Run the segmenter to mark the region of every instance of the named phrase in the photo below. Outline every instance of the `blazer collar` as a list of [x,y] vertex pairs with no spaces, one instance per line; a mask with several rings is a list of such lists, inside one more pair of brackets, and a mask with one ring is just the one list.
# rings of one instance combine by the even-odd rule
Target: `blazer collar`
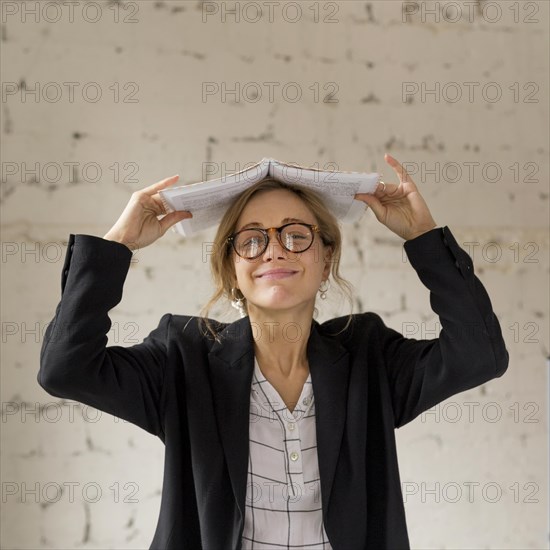
[[[209,354],[209,369],[214,401],[214,410],[234,494],[243,522],[245,514],[245,503],[249,453],[249,417],[250,395],[254,365],[254,342],[251,324],[248,316],[227,325],[219,334],[221,338],[215,342]],[[323,327],[313,319],[307,347],[307,353],[315,401],[318,456],[322,497],[323,517],[325,521],[346,418],[347,396],[349,377],[349,353],[336,339],[325,334]]]

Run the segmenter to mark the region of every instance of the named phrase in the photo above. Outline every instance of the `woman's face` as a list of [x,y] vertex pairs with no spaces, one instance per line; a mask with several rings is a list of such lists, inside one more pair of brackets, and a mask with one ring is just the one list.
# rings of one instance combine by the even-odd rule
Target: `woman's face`
[[[280,310],[308,307],[313,311],[315,298],[322,281],[328,278],[330,270],[330,248],[324,246],[319,234],[315,232],[313,243],[309,249],[301,253],[290,252],[283,248],[279,242],[276,232],[271,231],[269,243],[264,253],[257,258],[249,260],[239,257],[233,249],[233,258],[237,280],[237,286],[247,300],[249,314],[253,308]],[[284,189],[260,191],[251,198],[242,212],[236,226],[235,233],[250,223],[262,228],[279,227],[291,221],[296,221],[312,224],[318,223],[315,216],[295,193]],[[279,277],[275,277],[264,274],[269,270],[282,268],[293,272]]]

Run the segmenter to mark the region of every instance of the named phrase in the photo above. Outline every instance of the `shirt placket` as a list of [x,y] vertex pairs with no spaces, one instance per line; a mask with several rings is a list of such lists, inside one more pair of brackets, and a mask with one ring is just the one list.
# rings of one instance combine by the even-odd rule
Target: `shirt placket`
[[266,395],[273,412],[279,418],[284,431],[284,442],[285,446],[288,482],[287,489],[289,499],[294,499],[305,491],[304,478],[303,459],[301,446],[300,427],[301,419],[308,414],[313,404],[313,394],[310,374],[304,385],[299,399],[292,413],[289,410],[276,390],[263,375],[256,361],[255,366],[257,379],[263,381]]
[[312,388],[310,382],[310,376],[304,385],[299,399],[292,413],[285,406],[285,419],[284,423],[289,461],[289,480],[288,493],[291,499],[304,494],[305,489],[304,476],[304,468],[300,429],[303,425],[302,420],[308,413],[313,401]]

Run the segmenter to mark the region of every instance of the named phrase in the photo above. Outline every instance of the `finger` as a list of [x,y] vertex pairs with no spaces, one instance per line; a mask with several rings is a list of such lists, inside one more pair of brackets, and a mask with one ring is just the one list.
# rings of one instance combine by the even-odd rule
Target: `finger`
[[168,178],[162,180],[141,190],[143,192],[149,194],[153,194],[157,192],[157,191],[175,183],[179,177],[179,175],[175,175]]
[[[154,195],[149,195],[142,191],[140,196],[138,195],[140,204],[142,208],[145,212],[151,212],[158,216],[165,215],[168,213],[163,202],[160,197],[158,193]],[[128,207],[132,206],[129,203]]]
[[368,204],[368,199],[373,196],[373,194],[365,193],[359,193],[354,195],[354,199],[358,200],[367,204]]
[[389,195],[393,195],[399,188],[400,190],[400,185],[391,183],[385,183],[385,187],[383,184],[379,184],[375,194],[378,197],[383,197]]
[[399,185],[390,183],[385,183],[385,185],[380,182],[377,187],[374,193],[358,193],[353,197],[359,200],[363,200],[366,197],[375,195],[378,198],[382,198],[389,195],[393,195],[400,187]]
[[364,202],[372,209],[378,221],[380,221],[384,219],[386,207],[382,205],[378,198],[371,194],[362,194],[356,194],[355,198]]
[[161,226],[161,230],[163,234],[173,225],[184,219],[188,219],[193,217],[192,213],[188,211],[177,211],[168,214],[162,218],[159,222]]
[[386,162],[392,167],[398,176],[399,180],[403,183],[408,182],[412,183],[414,186],[414,183],[411,177],[398,161],[390,155],[386,153],[385,158]]
[[159,193],[155,193],[154,195],[150,195],[149,197],[154,203],[158,209],[159,211],[159,215],[167,214],[166,208],[163,201],[162,200]]

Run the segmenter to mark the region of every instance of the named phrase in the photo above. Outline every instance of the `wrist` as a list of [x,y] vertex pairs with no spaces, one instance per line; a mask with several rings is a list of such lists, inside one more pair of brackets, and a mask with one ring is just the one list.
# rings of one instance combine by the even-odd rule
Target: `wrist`
[[120,244],[124,245],[131,250],[130,243],[129,243],[119,236],[112,234],[108,232],[108,233],[104,235],[103,239],[119,243]]
[[432,228],[417,231],[408,236],[406,239],[408,241],[412,240],[436,228],[437,228],[437,224],[434,224]]

